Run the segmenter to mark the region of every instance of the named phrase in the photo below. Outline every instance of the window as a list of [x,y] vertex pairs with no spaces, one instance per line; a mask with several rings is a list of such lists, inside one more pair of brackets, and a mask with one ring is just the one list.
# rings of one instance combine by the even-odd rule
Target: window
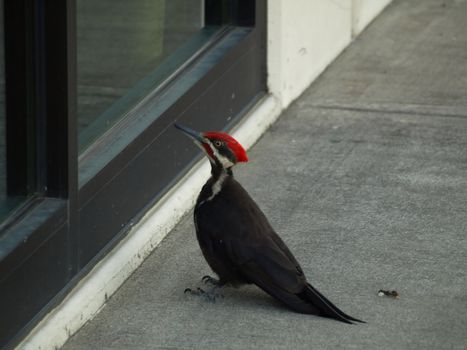
[[[2,0],[0,3],[0,237],[2,234],[2,229],[12,222],[21,211],[21,206],[24,205],[28,196],[35,192],[34,175],[35,177],[33,166],[34,159],[31,152],[32,146],[32,126],[24,116],[27,109],[27,105],[22,105],[24,115],[7,121],[6,114],[7,111],[5,85],[5,55],[4,50],[5,46],[4,33],[4,5]],[[12,140],[8,148],[7,147],[7,140]],[[9,74],[15,74],[10,71]]]
[[166,79],[178,68],[199,50],[220,27],[203,27],[203,3],[198,0],[193,1],[177,0],[166,1],[142,0],[126,2],[117,2],[110,0],[79,0],[77,4],[77,61],[78,107],[77,111],[79,144],[80,153],[101,135],[109,129],[145,96]]
[[0,62],[5,74],[0,76],[0,202],[1,206],[0,231],[0,346],[13,345],[91,269],[99,259],[121,239],[150,206],[157,202],[200,156],[172,126],[175,120],[200,129],[227,129],[238,122],[247,109],[265,94],[265,0],[142,0],[126,2],[79,0],[67,0],[59,2],[33,1],[4,1],[1,29],[4,33]]
[[4,71],[4,53],[3,46],[4,48],[3,37],[3,0],[0,4],[0,222],[4,221],[9,212],[16,206],[10,205],[8,200],[6,189],[6,141],[6,129],[5,106],[5,94]]

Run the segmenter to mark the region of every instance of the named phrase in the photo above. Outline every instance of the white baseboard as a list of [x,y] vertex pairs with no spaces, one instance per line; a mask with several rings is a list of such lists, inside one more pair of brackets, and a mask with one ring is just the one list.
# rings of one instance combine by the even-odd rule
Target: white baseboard
[[[191,209],[202,186],[208,178],[210,171],[208,160],[202,160],[152,208],[145,215],[132,229],[126,237],[90,271],[57,307],[50,312],[30,333],[18,346],[17,349],[55,349],[59,348],[88,321],[92,319],[104,306],[108,299],[141,264],[184,215]],[[277,118],[281,112],[281,107],[277,99],[272,96],[268,96],[257,104],[231,134],[246,148],[250,148]]]

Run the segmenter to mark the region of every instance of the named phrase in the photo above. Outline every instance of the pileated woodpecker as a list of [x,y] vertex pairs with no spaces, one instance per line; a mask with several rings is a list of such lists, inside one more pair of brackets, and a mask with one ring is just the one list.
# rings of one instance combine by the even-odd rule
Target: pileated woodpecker
[[333,318],[346,323],[363,322],[344,313],[332,303],[308,282],[299,264],[288,248],[271,226],[263,213],[245,190],[233,177],[232,168],[236,163],[249,161],[243,147],[231,136],[222,132],[198,132],[178,124],[174,125],[192,139],[205,152],[211,164],[211,177],[203,187],[197,200],[194,212],[194,219],[198,241],[203,254],[210,267],[218,276],[219,280],[206,276],[202,278],[219,286],[230,284],[236,286],[243,284],[255,284],[269,294],[284,303],[296,312]]

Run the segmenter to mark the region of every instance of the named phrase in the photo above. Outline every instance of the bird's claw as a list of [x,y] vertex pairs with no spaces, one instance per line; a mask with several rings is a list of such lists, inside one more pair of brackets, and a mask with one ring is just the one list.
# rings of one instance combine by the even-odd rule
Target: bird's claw
[[184,294],[188,293],[192,295],[199,296],[206,300],[207,301],[211,302],[215,302],[219,298],[224,298],[223,294],[215,293],[213,288],[209,291],[206,291],[199,287],[195,290],[193,290],[189,288],[184,289]]
[[208,275],[204,275],[201,280],[206,284],[210,284],[216,286],[221,286],[220,281]]

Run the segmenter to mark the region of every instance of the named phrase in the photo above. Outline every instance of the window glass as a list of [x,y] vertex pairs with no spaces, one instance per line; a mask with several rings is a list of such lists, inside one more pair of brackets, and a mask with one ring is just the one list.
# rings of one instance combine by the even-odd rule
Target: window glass
[[[35,183],[34,152],[31,133],[34,126],[30,117],[26,113],[16,112],[17,109],[13,108],[14,112],[7,112],[7,80],[5,66],[7,52],[5,48],[5,2],[0,0],[0,230],[14,222],[15,217],[14,213],[35,190]],[[19,101],[23,107],[28,104],[28,93],[23,89],[19,89],[16,87],[10,95],[14,96],[15,102]],[[10,46],[13,44],[21,47],[25,42],[18,43],[10,41]],[[22,77],[15,77],[16,81],[23,85]],[[25,67],[20,67],[23,71]],[[18,209],[17,214],[21,213]],[[12,58],[10,53],[10,62]]]
[[6,142],[6,123],[5,88],[4,50],[4,42],[3,1],[0,1],[0,228],[8,215],[26,198],[23,196],[9,196],[7,189],[7,175]]
[[81,152],[116,123],[151,91],[166,79],[204,43],[199,38],[203,24],[203,0],[138,0],[132,1],[98,0],[77,0],[78,121],[79,147]]
[[6,134],[5,102],[4,63],[4,53],[3,8],[3,0],[0,3],[0,223],[2,222],[7,211],[6,208],[6,150],[5,146]]

